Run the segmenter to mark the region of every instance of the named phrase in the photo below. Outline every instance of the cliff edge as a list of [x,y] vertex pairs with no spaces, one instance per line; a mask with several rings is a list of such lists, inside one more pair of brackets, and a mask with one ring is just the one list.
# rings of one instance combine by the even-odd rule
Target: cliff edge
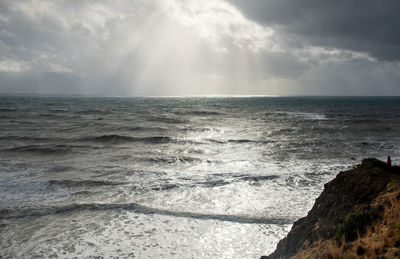
[[345,257],[354,258],[359,256],[366,258],[400,258],[400,166],[387,166],[384,162],[374,159],[364,159],[361,164],[350,170],[341,172],[330,182],[324,185],[324,189],[307,216],[296,221],[287,236],[279,242],[275,251],[268,256],[262,256],[261,259],[290,258],[341,258]]

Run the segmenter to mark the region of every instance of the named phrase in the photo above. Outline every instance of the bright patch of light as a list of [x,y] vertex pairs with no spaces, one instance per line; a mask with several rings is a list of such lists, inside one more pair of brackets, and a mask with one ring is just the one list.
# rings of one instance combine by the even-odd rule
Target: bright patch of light
[[166,11],[178,20],[178,22],[184,26],[191,28],[198,37],[207,41],[212,45],[215,50],[223,51],[227,51],[230,43],[240,48],[246,48],[255,52],[267,48],[268,40],[273,34],[273,30],[259,25],[246,19],[237,9],[225,1],[219,0],[206,0],[202,1],[194,0],[183,1],[171,0],[165,0],[163,3]]
[[3,72],[20,72],[28,70],[30,67],[26,62],[14,60],[0,60],[0,71]]

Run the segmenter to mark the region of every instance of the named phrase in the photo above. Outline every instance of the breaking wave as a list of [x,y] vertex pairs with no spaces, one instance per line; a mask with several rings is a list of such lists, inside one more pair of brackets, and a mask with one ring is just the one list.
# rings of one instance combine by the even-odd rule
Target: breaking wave
[[166,216],[190,218],[202,220],[213,220],[234,222],[248,224],[274,224],[281,225],[292,224],[294,220],[293,218],[271,218],[251,217],[244,215],[214,214],[186,212],[182,212],[171,210],[158,208],[154,208],[135,203],[118,204],[118,203],[111,204],[95,203],[89,203],[85,204],[73,204],[61,206],[49,206],[25,208],[10,208],[0,209],[0,219],[28,217],[29,216],[41,216],[70,213],[80,211],[101,211],[118,210],[131,211],[140,214],[153,214]]

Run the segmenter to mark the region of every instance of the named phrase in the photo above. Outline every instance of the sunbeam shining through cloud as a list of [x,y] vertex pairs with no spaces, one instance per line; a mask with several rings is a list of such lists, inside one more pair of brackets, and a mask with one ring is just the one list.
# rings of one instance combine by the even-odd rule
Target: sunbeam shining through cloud
[[[265,0],[265,5],[252,0],[247,3],[241,1],[210,0],[194,1],[166,0],[144,1],[139,0],[97,1],[63,1],[29,0],[15,1],[5,0],[0,2],[0,93],[85,94],[94,95],[209,95],[222,94],[295,95],[386,95],[399,94],[400,65],[396,53],[396,37],[381,33],[379,44],[359,32],[360,38],[347,36],[346,31],[342,33],[318,15],[318,11],[335,12],[321,8],[307,9],[298,6],[298,13],[284,3],[277,4]],[[308,15],[321,25],[314,27],[326,29],[323,33],[313,32],[307,20]],[[389,25],[385,28],[395,33],[396,27]],[[291,23],[280,18],[279,14],[290,18]],[[349,28],[353,28],[352,20],[346,20]],[[372,12],[376,16],[387,14],[383,12]],[[260,16],[260,12],[265,12],[266,17]],[[391,58],[387,58],[390,49],[392,54]],[[371,33],[375,33],[375,28],[371,28]],[[364,43],[356,45],[357,40]],[[362,10],[352,9],[355,13]],[[374,7],[366,4],[366,8]]]

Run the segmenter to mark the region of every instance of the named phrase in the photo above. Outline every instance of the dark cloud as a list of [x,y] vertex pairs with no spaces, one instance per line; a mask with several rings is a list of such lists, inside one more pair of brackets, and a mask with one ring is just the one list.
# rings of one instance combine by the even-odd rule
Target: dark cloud
[[308,43],[314,45],[333,48],[346,49],[354,51],[365,52],[378,59],[391,61],[400,59],[400,1],[396,0],[316,0],[281,0],[277,1],[267,0],[263,1],[257,0],[228,0],[233,4],[237,6],[247,17],[261,23],[274,27],[282,33],[286,33],[294,44],[303,43]]
[[400,91],[399,19],[395,15],[398,5],[395,1],[375,1],[278,0],[219,0],[156,0],[152,1],[134,0],[105,1],[83,0],[79,1],[25,0],[0,0],[0,93],[83,94],[106,95],[186,95],[209,94],[247,94],[306,95],[311,94],[348,95],[398,95]]

